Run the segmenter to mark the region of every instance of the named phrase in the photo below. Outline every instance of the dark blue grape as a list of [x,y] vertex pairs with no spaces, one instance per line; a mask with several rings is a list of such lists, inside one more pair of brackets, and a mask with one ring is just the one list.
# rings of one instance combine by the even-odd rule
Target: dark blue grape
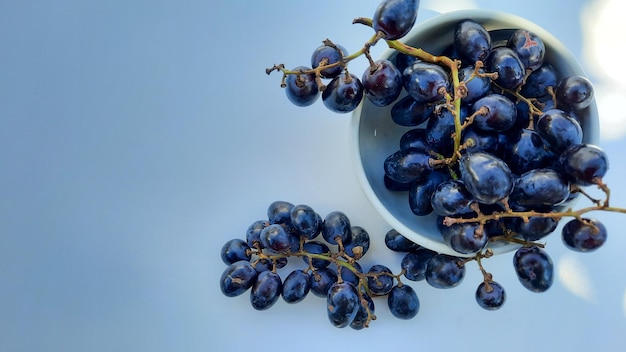
[[329,244],[338,244],[339,239],[345,246],[351,241],[351,226],[349,218],[343,212],[337,211],[333,211],[326,215],[322,224],[322,236]]
[[375,312],[375,307],[374,303],[372,299],[368,294],[362,293],[362,298],[366,301],[365,303],[361,300],[359,308],[355,317],[351,323],[350,322],[350,327],[356,330],[360,330],[366,327],[369,322],[373,317]]
[[394,278],[392,275],[392,271],[387,267],[383,265],[377,264],[379,265],[373,265],[368,272],[368,275],[367,279],[368,283],[368,287],[371,293],[375,295],[385,295],[389,293],[393,287],[394,283]]
[[322,99],[325,106],[330,110],[337,113],[345,113],[353,111],[359,104],[363,98],[364,90],[363,84],[355,75],[351,74],[342,73],[331,80],[322,94]]
[[450,84],[447,72],[439,65],[423,62],[415,62],[414,64],[406,68],[403,73],[403,82],[406,92],[419,103],[430,103],[442,100],[446,91],[449,89]]
[[243,260],[249,261],[251,259],[251,255],[250,248],[246,242],[240,239],[231,239],[224,244],[221,250],[221,258],[225,264],[229,265],[238,261]]
[[[304,73],[302,74],[291,74],[286,77],[285,82],[285,92],[290,102],[297,106],[303,107],[312,105],[319,97],[319,91],[315,74],[311,73]],[[301,72],[309,70],[309,68],[305,66],[298,66],[291,71],[301,71]]]
[[493,204],[500,201],[509,195],[513,187],[513,177],[507,164],[499,158],[491,154],[483,152],[468,152],[461,157],[459,164],[462,179],[466,188],[478,202],[485,204]]
[[394,229],[390,229],[385,235],[384,241],[387,248],[393,251],[398,252],[410,252],[418,249],[420,246],[414,242],[413,242]]
[[322,221],[319,215],[308,205],[301,204],[293,207],[290,212],[290,221],[299,236],[302,236],[309,240],[315,238],[320,233],[321,229]]
[[[466,151],[471,152],[475,152],[480,151],[489,153],[493,154],[497,154],[499,150],[499,137],[498,133],[494,132],[490,132],[482,131],[470,125],[463,129],[462,136],[462,143],[467,146]],[[468,144],[470,140],[471,140],[471,145]]]
[[428,145],[425,139],[426,135],[426,130],[423,128],[415,128],[407,131],[401,136],[399,146],[400,146],[400,150],[404,150],[412,148],[420,149],[424,151],[432,150],[432,147]]
[[558,227],[558,220],[554,218],[548,217],[534,216],[528,218],[528,222],[521,218],[512,218],[509,220],[510,224],[510,229],[525,240],[528,241],[536,241],[552,233]]
[[[339,267],[340,273],[340,277],[341,277],[343,281],[345,281],[349,282],[358,287],[360,279],[359,278],[354,272],[347,268],[340,266]],[[361,265],[357,262],[355,261],[352,265],[358,273],[363,273]],[[338,272],[338,276],[339,276],[339,272]]]
[[401,262],[401,267],[404,271],[404,276],[408,279],[412,281],[419,281],[424,280],[425,276],[426,268],[428,261],[437,253],[429,249],[423,247],[415,250],[411,252],[406,253]]
[[585,186],[589,185],[596,184],[604,177],[608,169],[608,161],[606,153],[600,147],[589,144],[581,144],[570,147],[561,154],[559,158],[559,163],[562,174],[570,181],[576,184]]
[[367,69],[363,74],[362,81],[366,98],[376,106],[380,107],[389,105],[397,99],[401,92],[403,87],[402,73],[398,70],[392,62],[388,60],[379,60],[374,63],[375,66]]
[[[576,110],[580,110],[589,106],[593,100],[594,92],[591,82],[586,77],[580,76],[569,76],[562,79],[558,84],[555,91],[557,100],[558,103],[563,105],[568,108]],[[562,109],[561,105],[557,106]]]
[[[303,251],[307,253],[314,254],[319,255],[317,254],[322,254],[326,255],[330,257],[331,252],[329,247],[324,243],[319,241],[311,240],[313,241],[308,241],[303,244]],[[311,258],[311,265],[315,268],[320,268],[327,267],[331,262],[328,260],[316,258]],[[309,264],[309,259],[306,255],[302,257],[306,264]]]
[[472,126],[480,130],[490,132],[500,132],[509,130],[515,125],[517,116],[517,110],[515,105],[511,100],[504,96],[499,94],[489,94],[474,102],[473,107],[473,112],[475,112],[483,107],[488,109],[485,114],[477,114],[474,118]]
[[426,151],[410,148],[412,149],[399,150],[387,157],[384,162],[384,173],[391,179],[400,183],[408,183],[425,178],[429,175],[433,168],[430,163],[431,157]]
[[580,220],[576,219],[571,220],[565,224],[562,230],[562,239],[565,245],[570,249],[580,252],[588,252],[596,250],[606,242],[607,236],[607,232],[605,227],[599,220],[584,218]]
[[400,285],[394,287],[388,294],[387,301],[389,309],[393,316],[400,319],[412,319],[419,313],[420,303],[416,293],[411,286],[406,285],[398,286]]
[[256,281],[258,273],[249,261],[238,261],[228,266],[221,276],[220,281],[220,287],[223,294],[228,297],[234,297],[242,294],[250,288]]
[[257,246],[261,246],[261,241],[260,237],[262,230],[271,224],[266,220],[257,220],[251,224],[248,228],[246,232],[246,241],[249,247],[254,248]]
[[434,110],[433,104],[418,102],[411,96],[407,95],[394,104],[393,105],[390,112],[392,120],[397,124],[401,126],[406,126],[408,127],[420,125],[428,119]]
[[319,297],[326,297],[329,289],[331,285],[337,282],[338,278],[337,274],[332,268],[326,267],[324,268],[319,268],[312,272],[310,279],[310,292]]
[[428,261],[425,274],[425,278],[428,284],[433,287],[443,289],[457,287],[462,281],[466,271],[464,266],[459,258],[445,254],[437,254]]
[[557,85],[557,75],[556,71],[552,65],[545,63],[542,66],[532,72],[527,78],[525,82],[522,86],[520,92],[521,95],[527,98],[541,98],[548,95],[548,87],[552,87],[553,91]]
[[568,199],[570,192],[570,184],[561,174],[551,169],[533,169],[521,175],[515,181],[514,188],[510,195],[510,201],[515,204],[525,207],[552,206],[560,204]]
[[306,297],[309,292],[310,288],[310,275],[309,273],[299,269],[293,271],[287,276],[283,282],[283,286],[281,294],[285,302],[290,304],[297,303],[301,301]]
[[488,283],[482,282],[478,287],[476,291],[475,296],[477,302],[479,306],[487,310],[496,310],[502,307],[506,300],[506,295],[505,291],[502,286],[498,283],[493,281],[489,281]]
[[518,29],[512,34],[507,43],[507,46],[515,52],[526,69],[534,71],[540,67],[543,64],[545,52],[545,46],[542,39],[532,32],[524,29]]
[[268,219],[271,224],[290,224],[291,219],[290,214],[291,210],[294,206],[293,204],[286,201],[276,201],[271,203],[268,207],[267,211],[267,215]]
[[581,144],[583,140],[583,132],[579,123],[562,110],[558,109],[551,109],[544,112],[540,117],[535,124],[535,130],[549,146],[550,149],[556,154],[560,154],[566,149],[571,146]]
[[476,202],[471,193],[467,189],[461,180],[450,180],[441,183],[436,187],[431,197],[431,204],[435,213],[444,216],[449,216],[474,212],[474,210],[470,207]]
[[349,242],[344,246],[344,250],[347,255],[352,257],[358,261],[362,256],[366,254],[369,249],[370,245],[370,238],[368,232],[363,228],[359,226],[351,226],[351,238]]
[[404,37],[412,28],[416,20],[420,1],[418,0],[384,0],[378,6],[372,18],[372,26],[375,31],[384,33],[386,40],[395,40]]
[[515,89],[522,84],[526,73],[526,70],[522,62],[516,53],[511,49],[507,47],[499,47],[492,50],[486,61],[486,65],[488,72],[497,72],[498,78],[494,80],[497,84],[506,89]]
[[279,275],[272,271],[265,271],[257,275],[258,277],[251,290],[250,301],[254,309],[259,310],[264,310],[268,309],[273,305],[274,305],[280,296],[282,291],[282,281]]
[[428,178],[423,180],[412,182],[410,186],[408,196],[410,209],[415,215],[424,216],[432,213],[433,209],[431,200],[432,195],[439,184],[448,180],[451,178],[450,174],[434,170]]
[[545,292],[550,288],[553,282],[554,270],[553,263],[547,252],[536,246],[530,247],[521,247],[515,252],[513,260],[514,267],[518,278],[522,286],[533,292]]
[[396,52],[394,56],[393,57],[393,61],[397,69],[401,72],[403,72],[408,66],[412,65],[415,61],[419,61],[419,60],[416,56],[410,55],[400,52]]
[[[459,71],[459,80],[466,84],[467,91],[467,95],[461,99],[465,104],[471,104],[480,98],[486,95],[490,91],[491,87],[491,80],[489,77],[485,76],[474,75],[475,69],[473,65],[463,67]],[[481,68],[477,70],[479,74],[483,74],[486,72]]]
[[[434,110],[428,121],[426,128],[426,142],[431,146],[436,147],[440,150],[446,150],[452,148],[454,141],[452,137],[453,133],[455,133],[455,116],[448,108],[440,108]],[[467,110],[465,106],[462,106],[460,112],[460,122],[463,123],[467,117]]]
[[[326,65],[334,64],[342,60],[343,56],[347,55],[348,53],[346,49],[343,46],[335,44],[335,47],[328,45],[324,44],[315,49],[312,55],[311,60],[311,64],[312,68],[317,68],[322,60],[326,59]],[[335,78],[343,71],[343,67],[340,65],[325,69],[322,69],[320,73],[323,78]]]
[[480,24],[472,20],[467,19],[460,22],[456,25],[454,34],[453,43],[454,49],[465,64],[473,65],[478,61],[485,61],[491,51],[491,37],[488,31]]
[[281,254],[293,251],[299,243],[299,239],[295,236],[285,230],[283,226],[279,224],[271,224],[262,230],[261,235],[261,240],[263,247],[275,253]]
[[487,245],[488,237],[478,223],[456,223],[449,226],[444,226],[441,233],[444,240],[452,249],[461,254],[475,254]]
[[327,296],[327,315],[332,325],[339,328],[347,327],[355,317],[358,311],[360,304],[360,302],[356,287],[348,282],[336,282],[329,288]]
[[510,168],[512,172],[518,175],[534,169],[547,167],[554,164],[556,158],[548,148],[539,134],[532,130],[526,129],[522,129],[509,134],[508,143],[505,143],[503,150],[504,160]]

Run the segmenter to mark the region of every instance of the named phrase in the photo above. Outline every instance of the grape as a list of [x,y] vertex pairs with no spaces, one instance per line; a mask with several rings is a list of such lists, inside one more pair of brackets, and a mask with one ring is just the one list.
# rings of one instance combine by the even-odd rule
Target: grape
[[[342,60],[343,56],[345,56],[348,52],[343,46],[335,44],[335,47],[328,45],[324,44],[315,49],[311,57],[311,64],[312,68],[317,68],[323,59],[327,59],[326,65],[334,64]],[[319,72],[323,78],[335,78],[343,71],[343,67],[340,65],[334,67],[323,69]]]
[[384,33],[386,40],[395,40],[404,37],[412,28],[416,20],[420,1],[418,0],[384,0],[379,5],[374,13],[372,26],[375,31]]
[[499,94],[489,94],[474,102],[473,107],[473,112],[475,112],[481,108],[487,108],[487,114],[479,114],[475,116],[472,126],[480,130],[489,132],[492,131],[499,132],[506,131],[513,127],[516,121],[517,115],[517,110],[514,103],[511,100],[504,96]]
[[359,226],[351,226],[351,238],[348,244],[344,246],[344,250],[346,254],[358,260],[369,250],[370,244],[370,239],[369,235],[365,229]]
[[472,152],[480,151],[493,154],[497,154],[499,149],[499,134],[495,132],[490,132],[482,131],[473,127],[474,126],[470,125],[463,129],[462,136],[462,143],[466,145],[470,139],[472,141],[472,145],[467,147],[465,151]]
[[455,27],[453,43],[454,48],[461,59],[465,64],[473,65],[478,61],[485,61],[491,51],[491,37],[488,31],[480,24],[472,20],[467,19],[460,22]]
[[299,269],[298,269],[291,272],[285,279],[283,283],[282,293],[281,294],[285,302],[290,304],[297,303],[303,300],[307,295],[310,289],[310,275],[309,273]]
[[343,328],[349,325],[355,317],[359,309],[360,303],[356,287],[348,282],[337,282],[330,286],[327,296],[327,315],[332,325],[339,328]]
[[552,151],[557,154],[561,154],[564,150],[573,145],[581,144],[583,140],[583,132],[579,123],[574,119],[569,116],[563,111],[559,109],[551,109],[544,112],[535,124],[535,130],[549,146]]
[[257,220],[251,224],[248,228],[246,232],[246,241],[249,247],[253,248],[257,245],[261,246],[261,241],[260,236],[262,231],[265,227],[269,226],[269,222],[266,220]]
[[362,99],[364,92],[364,88],[362,82],[353,74],[342,73],[331,80],[322,94],[322,99],[325,106],[330,110],[337,113],[345,113],[353,111],[358,106]]
[[592,84],[587,78],[580,76],[568,76],[560,81],[557,86],[555,92],[558,103],[562,104],[569,108],[576,110],[584,109],[590,105],[593,100],[594,93]]
[[497,73],[498,77],[495,81],[497,84],[506,89],[515,89],[521,85],[525,76],[525,67],[515,51],[507,47],[499,47],[492,50],[486,61],[486,66],[488,71]]
[[436,170],[435,169],[427,179],[413,182],[410,185],[408,197],[409,197],[409,205],[411,210],[415,215],[424,216],[433,212],[432,202],[431,201],[432,195],[439,184],[450,179],[450,175]]
[[297,205],[291,208],[290,213],[290,221],[299,236],[303,236],[308,240],[315,238],[321,231],[322,220],[319,216],[310,206],[301,204],[302,205]]
[[398,70],[392,62],[388,60],[379,60],[374,63],[375,67],[368,68],[364,73],[362,77],[362,81],[365,95],[374,105],[380,107],[389,105],[397,99],[401,92],[403,87],[402,73]]
[[[360,279],[354,272],[349,269],[341,266],[337,268],[340,270],[340,276],[339,273],[338,272],[338,277],[339,275],[343,281],[345,281],[349,282],[356,286],[358,286],[360,281]],[[359,273],[363,273],[361,265],[357,262],[355,261],[353,265],[357,272]]]
[[221,252],[221,256],[222,260],[225,264],[229,265],[238,261],[243,260],[249,261],[251,259],[250,248],[246,242],[240,239],[233,239],[226,242],[223,246]]
[[268,249],[275,253],[286,253],[292,250],[296,244],[300,243],[299,242],[298,238],[286,231],[284,227],[279,224],[272,224],[263,229],[261,233],[261,240],[263,247]]
[[572,146],[564,151],[559,158],[559,163],[562,174],[571,182],[580,185],[585,186],[595,184],[604,177],[608,169],[608,160],[604,151],[598,146],[587,144],[581,144]]
[[384,241],[387,248],[393,251],[398,252],[410,252],[417,249],[421,247],[420,246],[408,239],[396,230],[392,229],[386,233]]
[[532,32],[524,29],[518,29],[512,34],[507,43],[507,46],[513,50],[517,55],[525,68],[535,72],[543,63],[545,52],[545,46],[541,38]]
[[[465,104],[470,104],[478,99],[484,96],[490,91],[491,87],[491,81],[489,77],[483,76],[474,76],[475,68],[473,65],[463,67],[459,71],[459,80],[466,84],[467,91],[467,95],[461,99]],[[477,70],[479,74],[483,74],[486,72],[481,68]]]
[[411,252],[406,253],[401,262],[401,267],[404,271],[404,276],[408,279],[414,281],[419,281],[424,280],[425,276],[426,267],[429,260],[438,253],[426,248],[419,248]]
[[310,292],[319,297],[326,297],[329,289],[331,285],[337,282],[338,277],[336,272],[331,268],[326,267],[317,269],[311,274],[310,281]]
[[[367,326],[366,324],[371,314],[373,316],[375,311],[375,307],[374,303],[372,299],[369,295],[363,293],[357,313],[351,323],[350,322],[350,327],[356,330],[360,330]],[[365,300],[366,305],[365,306],[363,300]],[[367,313],[369,309],[369,314]]]
[[445,254],[437,254],[428,261],[425,273],[425,278],[428,284],[433,287],[443,289],[456,287],[461,283],[465,275],[465,266],[461,263],[459,258]]
[[406,92],[419,103],[430,103],[444,99],[443,93],[448,90],[450,84],[446,71],[441,67],[435,64],[418,61],[405,69],[403,73],[403,82]]
[[478,287],[476,291],[475,296],[477,302],[479,306],[487,310],[496,310],[502,307],[506,299],[506,295],[505,291],[499,283],[492,281],[487,282],[482,282]]
[[403,72],[407,67],[411,65],[416,61],[421,61],[415,56],[406,54],[401,52],[397,52],[393,57],[393,61],[397,69],[401,72]]
[[392,106],[390,114],[393,121],[400,126],[417,126],[428,120],[428,119],[434,110],[434,106],[432,104],[428,104],[416,101],[413,97],[407,95],[398,101]]
[[390,311],[396,318],[403,319],[411,319],[416,316],[419,311],[420,303],[417,295],[413,288],[407,285],[399,285],[393,287],[387,298],[388,306]]
[[482,231],[483,231],[478,223],[456,223],[449,226],[443,227],[442,235],[445,242],[455,251],[462,254],[474,254],[478,252],[487,244],[488,238]]
[[580,220],[576,219],[571,220],[565,224],[562,230],[562,240],[567,247],[573,250],[581,252],[588,252],[596,250],[604,244],[607,238],[607,232],[605,226],[599,221],[595,219],[590,219],[584,218]]
[[254,284],[257,279],[257,272],[250,262],[242,260],[231,264],[228,266],[221,276],[220,281],[220,286],[222,293],[228,297],[234,297],[242,294],[250,288]]
[[271,224],[290,224],[291,219],[290,214],[291,210],[294,206],[293,204],[285,201],[276,201],[271,203],[268,207],[267,211],[267,215],[268,219]]
[[552,260],[544,250],[536,246],[522,247],[515,252],[513,260],[514,267],[518,278],[522,286],[533,292],[544,292],[550,288],[553,282],[554,269]]
[[568,199],[570,192],[570,184],[561,174],[551,169],[533,169],[521,175],[515,181],[513,190],[510,195],[510,201],[515,204],[525,207],[548,206],[552,206],[560,204]]
[[434,212],[439,215],[448,216],[470,213],[475,211],[470,207],[476,202],[471,193],[467,189],[462,180],[449,180],[439,184],[435,189],[431,197],[431,204]]
[[[288,75],[285,80],[285,92],[290,102],[297,106],[303,107],[311,105],[317,101],[319,97],[319,91],[315,74],[311,73],[303,74]],[[305,66],[298,66],[291,71],[306,71],[310,69]]]
[[557,73],[552,65],[545,63],[533,71],[527,78],[520,91],[520,94],[528,98],[540,98],[548,95],[548,87],[556,88],[557,84]]
[[558,227],[558,220],[554,218],[548,217],[534,216],[528,218],[528,222],[521,218],[510,218],[510,229],[522,237],[525,241],[536,241],[552,233]]
[[276,273],[272,271],[264,271],[258,275],[258,277],[251,290],[250,301],[254,309],[259,310],[264,310],[268,309],[273,305],[274,305],[280,296],[282,291],[282,282],[280,276]]
[[324,219],[322,226],[322,236],[328,243],[333,244],[337,244],[339,239],[345,246],[349,243],[351,239],[351,226],[350,221],[346,214],[342,212],[338,211],[333,211],[328,214]]
[[[313,241],[308,241],[303,244],[303,251],[307,253],[314,254],[322,254],[330,256],[331,252],[329,247],[324,243],[319,241],[311,240]],[[311,265],[315,268],[322,268],[327,267],[331,262],[328,260],[316,258],[311,258]],[[303,259],[306,264],[309,264],[309,259],[307,256],[303,256]]]
[[371,293],[375,295],[385,295],[389,293],[393,287],[394,281],[391,270],[387,267],[383,265],[377,264],[379,265],[373,265],[368,272],[367,282]]
[[502,160],[488,153],[482,152],[470,152],[463,155],[460,160],[459,165],[461,176],[466,188],[478,202],[486,204],[493,204],[507,197],[513,188],[513,179],[511,171],[506,163]]
[[432,169],[430,162],[431,158],[427,152],[419,149],[410,148],[405,150],[399,150],[387,157],[384,162],[384,170],[386,175],[391,179],[397,182],[403,183],[407,183],[426,178],[430,173]]
[[550,166],[557,160],[554,154],[548,150],[548,147],[539,134],[533,130],[525,129],[513,132],[508,135],[508,143],[505,143],[503,152],[504,156],[504,160],[510,168],[515,174],[521,174],[534,169],[543,168]]
[[427,152],[433,148],[428,145],[425,139],[426,135],[426,130],[423,128],[416,128],[407,131],[401,136],[399,146],[400,144],[400,150],[404,150],[408,149],[413,148],[419,149]]
[[[451,149],[453,145],[453,140],[451,137],[455,130],[455,117],[449,109],[445,108],[440,108],[434,110],[428,121],[426,128],[426,134],[425,138],[427,144],[434,147],[439,151],[445,151],[447,154],[447,149]],[[465,122],[467,115],[467,110],[464,106],[461,108],[460,119],[461,123]]]

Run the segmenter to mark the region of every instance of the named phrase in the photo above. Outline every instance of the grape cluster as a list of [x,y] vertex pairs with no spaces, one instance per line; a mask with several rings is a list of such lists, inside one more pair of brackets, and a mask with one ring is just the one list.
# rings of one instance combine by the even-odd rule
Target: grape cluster
[[[357,331],[367,326],[375,318],[373,297],[386,296],[390,312],[401,320],[415,317],[419,310],[419,299],[413,288],[402,283],[399,274],[393,274],[389,268],[383,265],[374,265],[365,272],[358,261],[367,253],[370,246],[369,233],[361,227],[352,225],[346,214],[339,211],[330,212],[323,218],[308,205],[297,205],[284,201],[275,201],[267,208],[267,218],[253,222],[246,231],[246,239],[232,239],[225,243],[221,250],[221,258],[227,266],[220,279],[221,292],[228,297],[238,296],[250,290],[250,300],[252,307],[258,310],[266,310],[275,304],[281,296],[286,303],[292,304],[302,301],[309,293],[326,299],[328,317],[332,325],[341,328],[349,326]],[[293,270],[283,278],[277,272],[288,264],[288,258],[301,257],[304,267]]]

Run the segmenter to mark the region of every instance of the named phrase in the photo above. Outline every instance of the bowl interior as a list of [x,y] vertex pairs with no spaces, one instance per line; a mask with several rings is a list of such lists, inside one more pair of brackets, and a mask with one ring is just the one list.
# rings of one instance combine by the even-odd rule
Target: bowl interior
[[[389,225],[414,242],[437,252],[460,256],[445,243],[436,227],[436,214],[422,217],[414,215],[409,208],[407,192],[394,192],[387,189],[384,184],[383,162],[388,156],[399,149],[399,140],[403,133],[415,127],[405,127],[395,124],[390,117],[391,105],[383,108],[375,106],[365,99],[355,111],[352,119],[353,159],[358,178],[369,200]],[[433,54],[439,54],[452,43],[454,27],[459,21],[468,18],[480,23],[491,33],[493,44],[506,40],[515,29],[528,29],[542,38],[546,47],[545,62],[550,63],[557,69],[560,78],[570,75],[585,75],[576,58],[556,38],[537,25],[522,18],[501,12],[481,10],[464,10],[442,14],[419,23],[413,29],[402,41],[412,46],[419,47]],[[586,143],[598,144],[599,128],[595,102],[580,115]],[[512,244],[492,245],[493,253],[498,254],[510,251],[520,246]],[[388,49],[381,58],[391,58],[395,52]]]

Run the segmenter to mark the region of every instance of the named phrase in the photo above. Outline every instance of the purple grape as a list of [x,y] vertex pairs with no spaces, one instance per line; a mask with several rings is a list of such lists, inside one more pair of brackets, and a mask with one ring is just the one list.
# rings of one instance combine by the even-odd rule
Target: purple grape
[[425,278],[428,284],[433,287],[443,289],[452,288],[458,286],[462,281],[465,275],[465,266],[461,263],[459,258],[445,254],[437,254],[428,261],[425,274]]
[[570,249],[581,252],[588,252],[596,250],[606,242],[607,236],[607,232],[605,226],[599,221],[595,219],[591,219],[583,218],[582,221],[574,219],[566,223],[562,229],[562,239],[565,245]]
[[401,99],[392,106],[390,115],[393,121],[400,126],[406,126],[408,127],[420,125],[428,119],[434,110],[434,106],[432,104],[428,104],[416,101],[413,97],[407,95]]
[[412,281],[420,281],[425,279],[425,274],[428,261],[437,253],[429,249],[422,247],[410,252],[406,253],[401,262],[401,267],[404,271],[404,276],[408,279]]
[[385,295],[389,293],[393,287],[394,283],[394,279],[392,275],[391,277],[392,272],[389,268],[383,265],[373,265],[368,272],[367,283],[368,281],[368,287],[370,291],[373,295]]
[[359,309],[360,303],[356,287],[348,282],[336,282],[329,287],[326,304],[327,310],[327,315],[332,325],[339,328],[347,327],[355,317]]
[[553,282],[554,272],[553,262],[547,253],[542,249],[536,246],[530,247],[521,247],[515,252],[513,260],[514,267],[518,278],[522,286],[533,292],[545,292],[550,288]]
[[542,39],[532,32],[524,29],[518,29],[512,34],[507,43],[507,46],[513,50],[517,55],[526,69],[534,71],[536,70],[543,64],[545,52],[545,46]]
[[555,206],[560,204],[567,200],[570,194],[570,184],[561,174],[551,169],[533,169],[521,175],[515,181],[513,190],[510,195],[510,202],[523,207]]
[[[343,56],[347,55],[348,53],[346,49],[343,46],[335,44],[335,47],[328,45],[324,44],[315,49],[311,57],[311,68],[317,68],[323,59],[327,59],[326,65],[334,64],[342,60]],[[319,72],[323,78],[335,78],[343,71],[343,67],[340,65],[334,67],[323,69]]]
[[485,61],[491,51],[491,37],[488,31],[480,24],[472,20],[467,19],[460,22],[456,25],[454,34],[453,45],[455,50],[463,62],[469,65],[473,65],[478,61]]
[[482,108],[487,108],[486,114],[479,114],[475,116],[472,126],[480,130],[490,132],[502,132],[511,129],[515,124],[517,116],[517,110],[514,103],[511,100],[504,96],[499,94],[489,94],[473,103],[473,113]]
[[281,294],[285,302],[290,304],[297,303],[301,301],[306,297],[309,292],[310,288],[310,275],[309,273],[299,269],[293,271],[287,276],[283,282],[283,286]]
[[415,317],[419,313],[420,303],[416,293],[411,286],[405,285],[399,285],[392,288],[388,295],[387,300],[388,306],[390,311],[394,317],[407,320]]
[[[303,107],[311,105],[317,101],[319,97],[319,91],[315,75],[316,74],[311,73],[307,74],[291,74],[286,77],[285,82],[285,92],[290,102],[297,106]],[[291,71],[305,71],[310,69],[305,66],[298,66]]]
[[249,261],[251,259],[250,246],[244,241],[240,239],[231,239],[224,244],[221,250],[221,256],[222,260],[225,264],[229,265],[238,261],[243,260]]
[[389,178],[397,182],[404,183],[408,183],[428,177],[433,168],[430,163],[431,157],[426,151],[412,148],[404,150],[399,150],[387,157],[384,162],[384,172]]
[[461,157],[459,164],[462,179],[466,188],[478,202],[485,204],[493,204],[500,201],[508,196],[512,190],[513,186],[513,177],[507,164],[499,158],[491,154],[483,152],[468,152]]
[[570,182],[584,186],[595,184],[604,177],[608,169],[608,160],[606,154],[600,147],[589,144],[582,144],[573,146],[563,152],[559,158],[560,169],[562,173]]
[[418,0],[384,0],[379,5],[374,13],[372,26],[375,31],[384,33],[387,40],[395,40],[404,37],[412,28],[416,20],[420,1]]
[[406,92],[419,103],[430,103],[442,100],[445,92],[449,89],[450,84],[447,72],[440,66],[433,64],[419,61],[406,68],[403,73],[403,82]]
[[338,244],[338,240],[341,240],[342,244],[347,245],[351,239],[351,226],[349,218],[343,212],[337,211],[331,211],[324,219],[322,226],[322,236],[329,244]]
[[[351,329],[360,330],[366,327],[367,322],[370,314],[374,315],[375,311],[375,307],[374,303],[372,299],[369,295],[362,293],[362,299],[366,301],[366,305],[362,304],[365,303],[361,300],[358,311],[350,325]],[[369,315],[368,313],[369,309]]]
[[401,92],[403,87],[402,73],[398,70],[392,62],[388,60],[379,60],[374,63],[375,67],[366,69],[362,77],[362,81],[366,98],[376,106],[380,107],[389,105],[397,99]]
[[413,242],[394,229],[390,229],[385,235],[384,241],[387,248],[393,251],[398,252],[410,252],[421,247],[414,242]]
[[486,61],[486,67],[489,72],[494,72],[498,73],[498,78],[494,80],[497,84],[506,89],[515,89],[521,85],[525,76],[526,70],[522,62],[515,51],[507,47],[499,47],[492,50]]
[[441,183],[436,187],[431,197],[431,204],[435,213],[442,216],[451,216],[461,214],[472,213],[475,211],[470,207],[476,202],[471,193],[467,189],[461,180],[450,180]]
[[258,277],[251,290],[250,301],[253,308],[257,310],[264,310],[268,309],[276,303],[282,292],[282,281],[279,275],[272,271],[265,271],[257,275]]
[[311,273],[310,280],[310,292],[319,297],[326,297],[329,289],[338,279],[337,273],[331,268],[327,267],[317,269]]
[[442,227],[442,236],[444,241],[455,251],[462,254],[474,254],[480,251],[487,244],[488,236],[481,232],[480,227],[478,223],[456,223],[449,226]]
[[330,110],[337,113],[345,113],[353,111],[359,104],[363,98],[364,90],[363,84],[361,82],[355,75],[351,74],[342,73],[331,80],[322,94],[322,99],[325,106]]
[[548,95],[548,87],[556,88],[557,84],[557,75],[556,71],[552,65],[545,63],[530,74],[521,88],[520,93],[523,96],[527,98],[541,98]]
[[351,226],[351,238],[349,242],[344,246],[344,250],[346,254],[352,257],[358,261],[362,256],[366,254],[369,249],[370,245],[370,238],[368,232],[363,228],[359,226]]
[[220,287],[223,294],[228,297],[233,297],[241,295],[251,287],[256,281],[258,273],[249,261],[239,261],[229,265],[220,277]]
[[549,146],[550,149],[556,154],[561,154],[564,150],[573,145],[581,144],[583,140],[583,132],[579,123],[562,110],[558,109],[551,109],[544,112],[535,124],[535,130]]
[[580,76],[568,76],[561,80],[556,87],[556,96],[558,103],[575,110],[580,110],[589,106],[593,100],[594,92],[592,84],[586,77]]
[[502,286],[498,283],[493,281],[489,281],[488,283],[482,282],[478,287],[476,291],[475,296],[477,302],[479,306],[487,310],[496,310],[502,307],[506,300],[506,295],[505,291]]
[[290,221],[299,236],[302,236],[309,240],[315,238],[320,233],[321,229],[322,221],[319,215],[308,205],[300,204],[291,208],[290,213]]

